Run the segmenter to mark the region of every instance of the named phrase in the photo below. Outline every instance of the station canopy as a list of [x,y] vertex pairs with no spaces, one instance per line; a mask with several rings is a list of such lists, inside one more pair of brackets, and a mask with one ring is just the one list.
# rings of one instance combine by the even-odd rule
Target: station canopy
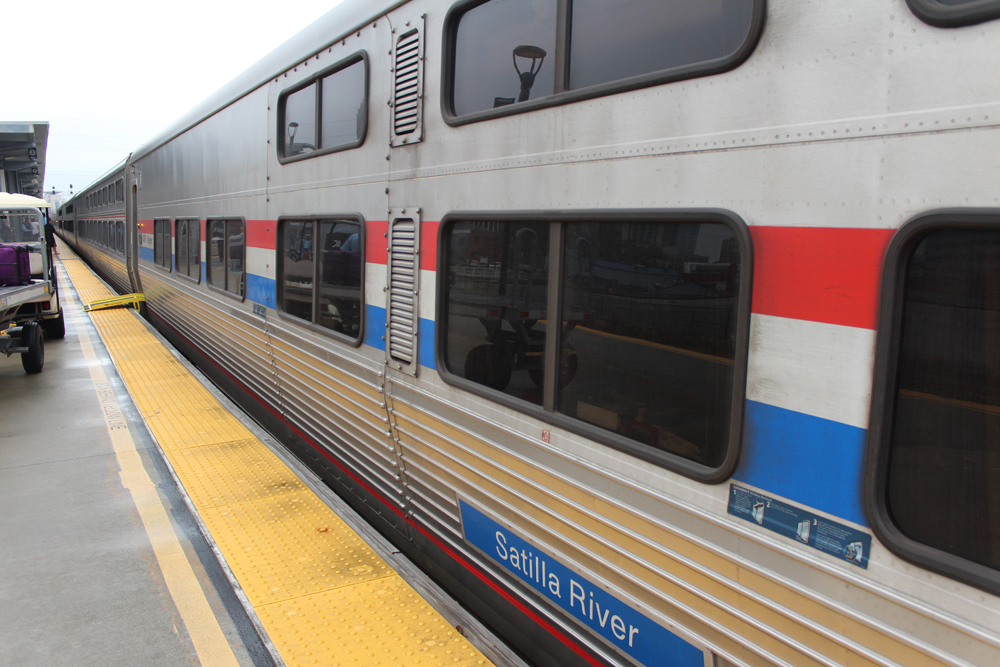
[[49,122],[8,122],[0,121],[0,191],[4,191],[42,197],[47,140],[49,129]]

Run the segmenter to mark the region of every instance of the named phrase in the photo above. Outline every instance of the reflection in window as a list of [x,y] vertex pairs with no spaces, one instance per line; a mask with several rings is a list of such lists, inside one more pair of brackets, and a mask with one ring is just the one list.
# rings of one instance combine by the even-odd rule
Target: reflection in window
[[285,156],[292,156],[314,151],[317,145],[316,136],[316,94],[317,84],[314,83],[299,91],[288,95],[284,101],[284,112],[285,134],[284,138]]
[[226,220],[226,229],[227,252],[226,261],[227,271],[226,290],[238,296],[242,297],[244,293],[244,269],[245,245],[244,224],[242,220]]
[[725,58],[738,50],[748,34],[753,6],[752,0],[588,0],[573,0],[569,89],[576,89],[668,69]]
[[329,148],[356,143],[364,137],[367,110],[365,103],[365,62],[359,61],[322,79],[321,123],[321,148]]
[[[561,222],[465,221],[449,224],[444,231],[447,246],[443,354],[449,374],[546,408],[545,389],[555,398],[554,411],[652,448],[714,468],[721,467],[729,451],[740,305],[743,261],[737,229],[724,222],[624,221]],[[562,306],[556,349],[547,348],[548,299],[557,296]],[[561,276],[549,276],[549,253],[561,252]],[[544,360],[550,354],[557,356],[555,377],[546,376]],[[550,249],[550,229],[559,229],[563,250]]]
[[200,220],[188,220],[188,234],[189,238],[188,253],[188,275],[199,281],[201,277],[200,242],[201,242]]
[[[311,83],[305,87],[284,97],[281,102],[283,125],[281,156],[286,157],[307,154],[320,150],[327,151],[354,146],[363,141],[367,123],[367,65],[363,59],[358,59],[348,65]],[[317,127],[317,117],[321,120]]]
[[557,410],[637,441],[713,467],[721,465],[728,445],[741,261],[738,240],[728,225],[707,223],[583,222],[566,225],[563,284],[562,373]]
[[279,234],[281,265],[279,291],[281,310],[287,314],[357,339],[361,336],[362,295],[361,284],[363,261],[360,223],[355,221],[310,220],[306,221],[282,221]]
[[[737,52],[749,36],[755,4],[755,0],[525,0],[488,0],[463,12],[454,26],[454,75],[452,91],[453,112],[458,116],[635,77],[703,64],[702,72]],[[560,28],[566,31],[565,43],[557,42]],[[566,62],[564,71],[556,71],[557,63]]]
[[449,230],[446,354],[447,369],[455,375],[536,404],[542,404],[543,371],[548,285],[549,223],[535,222],[473,221],[456,223]]
[[[154,262],[159,266],[169,269],[172,263],[172,251],[170,247],[171,238],[170,225],[170,220],[154,220]],[[103,239],[98,239],[98,243],[106,244],[105,234],[107,227],[101,224],[98,232]]]
[[890,516],[903,533],[916,541],[994,569],[1000,569],[1000,231],[951,229],[930,232],[916,247],[906,266],[904,296],[892,425],[886,502]]
[[176,255],[176,271],[181,274],[188,275],[188,256],[185,250],[188,246],[187,225],[187,220],[177,220],[176,225],[177,252]]
[[209,284],[241,297],[245,294],[245,226],[242,220],[208,220],[208,264],[207,275]]
[[527,99],[534,99],[554,94],[554,75],[557,5],[557,0],[491,0],[468,11],[461,16],[455,39],[454,112],[459,115],[516,103],[521,94],[522,84],[519,71],[531,71],[531,58],[521,58],[519,65],[512,50],[520,45],[537,47],[547,54],[545,61],[535,61],[536,72]]

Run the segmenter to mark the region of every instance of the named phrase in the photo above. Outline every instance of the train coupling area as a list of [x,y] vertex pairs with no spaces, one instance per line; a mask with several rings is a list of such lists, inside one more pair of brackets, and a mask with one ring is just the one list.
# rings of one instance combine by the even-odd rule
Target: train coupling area
[[[7,612],[0,612],[0,664],[79,664],[98,659],[80,652],[94,649],[104,665],[140,664],[157,652],[156,664],[200,664],[204,666],[409,665],[524,665],[523,661],[379,535],[314,475],[236,408],[175,351],[131,308],[83,310],[82,305],[115,298],[105,284],[67,248],[58,261],[69,335],[57,346],[82,350],[84,362],[70,362],[81,373],[90,372],[91,389],[74,382],[72,394],[52,395],[49,409],[68,413],[73,405],[96,402],[108,459],[103,480],[80,491],[85,497],[111,488],[143,535],[113,538],[114,548],[140,541],[155,595],[162,610],[129,611],[117,620],[107,616],[126,594],[124,580],[136,577],[98,546],[97,570],[106,563],[111,594],[92,605],[100,608],[88,617],[89,575],[57,591],[0,590]],[[0,553],[0,568],[7,583],[17,579],[18,569],[53,572],[72,579],[75,566],[8,550]],[[19,598],[23,609],[39,605],[38,618],[55,623],[44,611],[62,597],[70,598],[66,612],[79,608],[79,627],[49,632],[27,612],[15,614]],[[72,531],[89,523],[77,516],[102,503],[52,502],[61,515],[43,519]],[[0,449],[0,482],[31,465]],[[98,625],[122,624],[106,630],[129,648],[94,646]],[[172,627],[145,641],[141,625],[155,617]],[[159,645],[163,634],[179,637],[179,655]],[[16,380],[40,376],[10,375],[0,391],[0,402]],[[26,505],[7,491],[6,513]],[[76,649],[65,646],[67,633],[81,639]],[[181,499],[174,506],[163,499],[168,490]],[[87,463],[54,462],[83,470]],[[0,522],[21,521],[16,515],[7,515]],[[185,520],[197,539],[183,533]],[[63,472],[76,485],[82,477]],[[98,417],[78,415],[92,425]],[[70,651],[49,650],[48,642]],[[60,482],[47,487],[57,495]]]

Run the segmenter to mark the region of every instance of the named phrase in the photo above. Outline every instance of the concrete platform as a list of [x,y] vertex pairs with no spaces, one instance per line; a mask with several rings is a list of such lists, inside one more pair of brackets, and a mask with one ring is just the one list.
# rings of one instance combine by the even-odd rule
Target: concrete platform
[[[215,625],[213,654],[224,654],[218,664],[265,667],[274,663],[200,531],[138,415],[90,321],[76,299],[66,307],[66,339],[46,342],[44,371],[37,375],[25,375],[18,355],[0,359],[0,665],[34,666],[83,665],[203,665],[166,582],[155,549],[172,551],[174,561],[169,568],[186,577],[193,596],[201,598],[205,625]],[[134,491],[124,487],[122,465],[109,433],[109,420],[123,420],[134,437],[135,460],[149,482],[140,495],[146,503],[158,503],[166,534],[149,535],[138,510]],[[107,378],[103,386],[96,386],[91,371],[96,368]],[[81,342],[89,343],[91,358],[85,358]]]

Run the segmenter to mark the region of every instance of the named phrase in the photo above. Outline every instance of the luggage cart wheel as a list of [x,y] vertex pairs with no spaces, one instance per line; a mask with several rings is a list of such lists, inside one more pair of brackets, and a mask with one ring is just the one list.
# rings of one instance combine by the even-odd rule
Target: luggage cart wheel
[[29,349],[21,354],[22,365],[26,373],[31,374],[42,372],[44,361],[44,342],[41,328],[37,322],[28,322],[23,325],[21,335],[22,346]]

